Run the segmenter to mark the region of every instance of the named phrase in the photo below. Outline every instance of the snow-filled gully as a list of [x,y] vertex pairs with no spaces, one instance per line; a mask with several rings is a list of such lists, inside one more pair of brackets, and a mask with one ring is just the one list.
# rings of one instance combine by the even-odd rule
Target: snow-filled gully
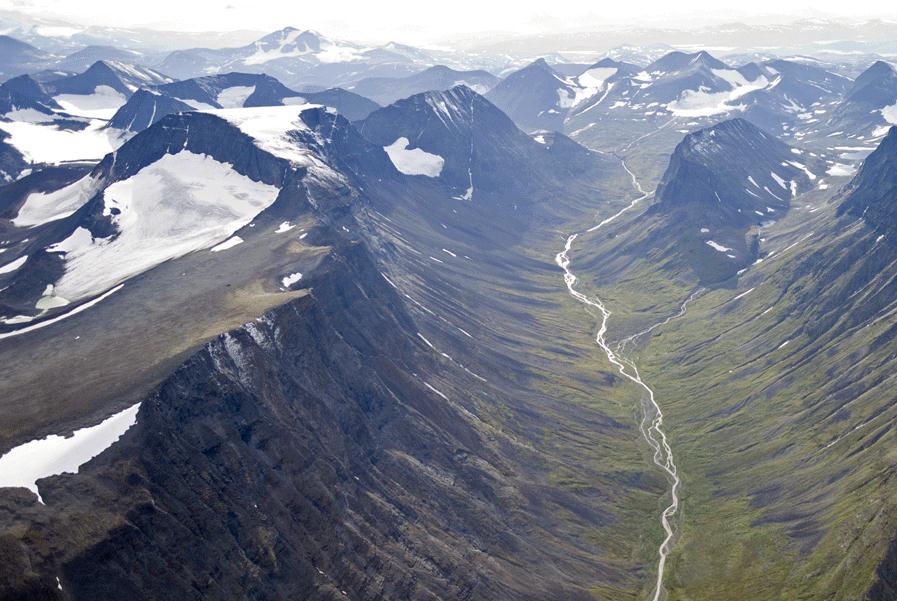
[[564,280],[569,294],[580,303],[598,310],[600,314],[600,323],[595,340],[610,362],[622,376],[642,389],[645,398],[644,415],[639,427],[642,435],[654,451],[653,462],[664,472],[670,483],[670,504],[662,511],[660,521],[666,535],[658,549],[657,577],[651,600],[658,601],[664,596],[663,584],[665,564],[671,548],[674,532],[670,519],[678,510],[680,481],[672,450],[663,429],[663,413],[655,397],[654,392],[641,378],[635,364],[615,352],[605,338],[611,313],[598,297],[590,297],[574,289],[578,279],[572,270],[569,254],[573,244],[581,234],[593,232],[613,222],[624,213],[653,194],[644,192],[635,175],[621,158],[622,167],[627,171],[640,195],[624,208],[584,232],[574,233],[567,238],[564,249],[556,255],[556,263],[564,270]]

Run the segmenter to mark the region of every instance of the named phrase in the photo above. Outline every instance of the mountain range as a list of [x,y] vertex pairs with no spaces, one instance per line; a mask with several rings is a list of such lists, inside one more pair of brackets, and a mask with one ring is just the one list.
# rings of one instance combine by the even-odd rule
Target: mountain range
[[[0,599],[48,599],[571,600],[815,599],[887,601],[897,592],[897,511],[894,472],[897,234],[897,71],[881,57],[863,63],[840,41],[813,57],[783,51],[631,45],[592,57],[570,55],[590,34],[547,47],[541,58],[519,51],[533,40],[506,41],[503,54],[347,42],[298,28],[232,36],[184,35],[172,53],[113,28],[85,28],[40,46],[59,22],[10,21],[0,66],[0,542]],[[706,37],[769,36],[759,28],[734,27]],[[870,24],[864,52],[890,26]]]

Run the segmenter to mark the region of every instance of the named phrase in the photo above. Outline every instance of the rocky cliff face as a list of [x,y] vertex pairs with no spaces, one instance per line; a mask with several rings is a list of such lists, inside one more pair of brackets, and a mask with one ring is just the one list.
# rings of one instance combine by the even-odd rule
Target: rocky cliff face
[[868,156],[855,177],[845,189],[845,197],[839,208],[839,213],[845,213],[862,218],[872,227],[883,235],[883,240],[892,245],[897,243],[897,187],[897,128],[892,127],[877,149]]
[[27,493],[4,499],[0,518],[28,525],[22,530],[8,530],[0,543],[0,584],[9,598],[171,598],[341,599],[346,589],[360,599],[499,599],[590,598],[524,565],[538,565],[539,549],[528,534],[526,493],[510,485],[514,465],[482,434],[476,418],[428,382],[437,366],[390,286],[375,270],[363,247],[355,245],[332,255],[308,281],[311,293],[213,341],[191,358],[142,403],[137,423],[117,446],[84,468],[78,477],[55,477],[40,482],[45,507]]
[[[229,253],[194,252],[131,279],[118,294],[65,323],[87,338],[110,337],[173,294],[176,303],[163,319],[187,329],[223,297],[247,302],[268,297],[269,308],[257,319],[191,349],[140,400],[137,422],[115,445],[74,474],[42,479],[39,485],[45,507],[29,491],[5,488],[0,498],[0,589],[11,597],[84,599],[132,597],[270,599],[591,599],[591,586],[637,588],[640,542],[604,542],[594,532],[652,513],[662,483],[638,461],[634,470],[620,458],[641,453],[628,408],[613,416],[594,409],[592,386],[564,391],[583,403],[558,400],[552,391],[569,378],[546,372],[546,363],[570,370],[569,349],[546,345],[550,360],[520,352],[523,342],[494,345],[491,340],[525,339],[567,323],[540,317],[563,296],[553,264],[525,257],[513,244],[555,250],[555,232],[537,234],[537,220],[593,212],[597,171],[625,182],[625,173],[560,135],[539,143],[502,121],[482,123],[504,134],[514,145],[485,147],[502,170],[482,177],[510,182],[505,190],[489,189],[489,201],[451,198],[448,182],[401,175],[391,167],[386,153],[331,110],[305,110],[291,140],[342,175],[339,186],[261,150],[219,117],[194,113],[168,116],[96,166],[97,178],[118,182],[179,149],[211,154],[248,177],[282,187],[277,201],[241,232],[246,240]],[[475,128],[477,121],[457,120],[445,139],[446,156],[468,160],[470,136],[493,133]],[[494,294],[494,281],[509,277],[533,277],[528,296]],[[103,217],[96,197],[60,223],[69,227]],[[557,180],[584,173],[557,203]],[[157,360],[159,349],[132,335],[126,346],[146,345],[146,361]],[[541,181],[556,160],[576,163],[570,170]],[[278,275],[301,270],[301,283],[288,291]],[[93,374],[110,370],[109,363],[81,354]],[[520,172],[533,187],[528,198],[515,196]],[[39,352],[42,342],[35,336],[19,347]],[[591,442],[603,436],[616,438],[611,450]],[[455,302],[462,297],[480,298],[466,309]],[[560,435],[547,426],[549,416],[563,425]],[[610,389],[615,381],[583,371]],[[129,384],[141,388],[151,378],[144,374]],[[298,229],[276,233],[287,218]],[[258,273],[248,283],[238,280],[243,271]],[[97,335],[88,335],[91,318],[99,321]],[[116,353],[123,341],[108,340]]]
[[759,257],[759,230],[777,221],[789,210],[792,198],[810,189],[822,170],[804,151],[789,146],[744,119],[736,118],[698,131],[686,136],[676,148],[656,192],[656,202],[648,212],[663,223],[648,242],[652,247],[667,248],[688,262],[701,280],[707,284],[727,280]]

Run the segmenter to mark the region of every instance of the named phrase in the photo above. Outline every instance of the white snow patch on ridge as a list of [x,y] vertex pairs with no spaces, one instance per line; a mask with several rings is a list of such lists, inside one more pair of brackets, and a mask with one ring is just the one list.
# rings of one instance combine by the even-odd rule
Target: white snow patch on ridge
[[283,277],[281,281],[284,287],[288,288],[302,279],[302,273],[296,272]]
[[0,267],[0,274],[4,274],[11,273],[19,269],[28,259],[28,255],[24,255]]
[[729,70],[713,70],[714,74],[723,79],[732,86],[732,90],[719,92],[711,92],[706,88],[695,90],[684,90],[678,99],[668,104],[666,108],[676,116],[685,117],[703,117],[731,111],[745,111],[746,105],[732,103],[748,93],[769,87],[769,82],[765,76],[759,76],[756,80],[748,81],[737,71]]
[[575,78],[575,84],[579,87],[575,91],[576,97],[574,101],[574,106],[593,96],[605,88],[606,81],[617,73],[618,69],[614,67],[596,67],[586,71]]
[[18,214],[13,220],[13,224],[18,227],[33,226],[64,218],[74,213],[99,191],[101,181],[89,175],[69,185],[53,192],[35,192],[28,195]]
[[255,91],[255,86],[234,86],[224,89],[219,93],[216,99],[217,103],[224,109],[237,108],[242,108],[245,102]]
[[897,101],[893,104],[885,107],[881,109],[882,116],[888,123],[893,125],[897,125]]
[[54,99],[64,111],[72,115],[91,118],[111,119],[115,112],[127,102],[125,95],[108,86],[100,85],[95,88],[94,94],[63,94],[55,96]]
[[827,170],[827,174],[831,176],[837,177],[842,176],[853,176],[856,172],[856,167],[847,164],[835,163]]
[[300,118],[301,112],[311,108],[316,108],[321,105],[308,104],[303,105],[221,109],[208,112],[226,120],[254,139],[259,148],[276,156],[304,166],[309,166],[318,163],[307,149],[300,145],[289,136],[290,132],[309,130]]
[[53,434],[43,439],[36,439],[15,447],[0,458],[0,487],[20,487],[29,489],[37,495],[39,501],[43,504],[36,480],[65,473],[77,474],[80,467],[103,452],[119,439],[136,421],[140,402],[122,411],[107,418],[97,425],[76,430],[71,437],[65,437]]
[[38,123],[30,121],[0,121],[0,128],[8,133],[11,137],[6,141],[20,151],[26,160],[37,163],[55,163],[83,159],[100,159],[117,148],[123,140],[122,131],[103,129],[105,121],[95,120],[85,128],[77,131],[62,129],[51,123]]
[[441,156],[429,153],[419,148],[408,149],[409,141],[406,137],[400,137],[393,144],[383,147],[394,166],[402,173],[408,175],[421,175],[429,177],[438,177],[444,165],[444,160]]
[[65,254],[65,273],[56,284],[56,293],[72,301],[96,294],[163,262],[218,243],[228,238],[274,202],[279,192],[278,188],[252,180],[234,171],[231,165],[219,162],[209,156],[183,151],[173,155],[167,154],[131,177],[113,184],[105,190],[105,213],[111,216],[113,207],[121,212],[111,217],[119,232],[116,237],[92,239],[89,245],[82,235],[77,242],[67,239],[55,247],[69,249]]
[[240,236],[232,236],[223,242],[211,248],[211,252],[218,252],[232,248],[244,242]]
[[712,240],[709,240],[704,243],[711,247],[715,250],[719,252],[727,252],[732,251],[732,249],[724,246]]

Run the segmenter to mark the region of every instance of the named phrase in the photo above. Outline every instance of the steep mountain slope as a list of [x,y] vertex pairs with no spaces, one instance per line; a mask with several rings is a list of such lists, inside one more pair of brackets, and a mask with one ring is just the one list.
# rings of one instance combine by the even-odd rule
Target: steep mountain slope
[[123,95],[128,96],[139,88],[151,85],[158,85],[171,82],[170,78],[150,68],[132,65],[115,61],[96,61],[84,72],[50,81],[44,85],[55,94],[89,95],[95,93],[98,86],[106,86]]
[[16,147],[9,143],[9,134],[5,131],[0,130],[0,178],[4,183],[9,182],[19,177],[21,173],[25,170],[28,164],[22,154]]
[[127,100],[136,90],[142,87],[170,82],[171,79],[152,69],[111,61],[98,61],[82,73],[47,81],[44,85],[57,103],[69,114],[89,118],[110,118]]
[[576,92],[572,84],[552,69],[544,59],[540,59],[509,75],[487,93],[486,97],[508,115],[524,130],[542,130],[561,131],[566,110],[575,104]]
[[845,198],[838,210],[841,213],[863,218],[868,226],[882,233],[887,244],[894,244],[894,234],[897,230],[897,212],[894,201],[897,195],[897,128],[892,127],[875,151],[867,157],[856,176],[844,190]]
[[[546,161],[549,146],[540,144],[519,130],[509,118],[483,97],[463,85],[444,92],[427,92],[404,99],[373,113],[359,125],[361,133],[374,144],[386,149],[397,168],[407,174],[433,178],[449,187],[453,196],[463,200],[476,200],[481,194],[486,198],[520,193],[522,200],[532,195],[531,186],[543,186],[545,181],[561,180],[568,175],[568,168],[563,166],[563,161]],[[528,172],[519,172],[510,178],[514,163],[523,161],[528,165]]]
[[[138,223],[127,218],[146,203],[161,162],[173,161],[195,177],[188,154],[204,154],[257,183],[281,188],[276,200],[236,232],[243,243],[204,247],[155,265],[76,315],[0,340],[0,357],[15,376],[2,383],[3,449],[49,433],[84,429],[124,410],[135,419],[119,442],[72,474],[39,479],[31,490],[1,489],[2,588],[12,594],[97,598],[145,593],[182,598],[227,597],[380,598],[562,599],[631,598],[644,584],[654,533],[632,537],[630,526],[647,522],[664,487],[639,446],[628,391],[595,367],[588,339],[558,346],[550,340],[579,330],[562,312],[565,300],[547,253],[567,223],[626,203],[625,172],[615,163],[560,136],[528,137],[488,102],[465,88],[411,98],[364,122],[365,137],[331,110],[280,107],[171,115],[133,138],[92,173],[102,189],[72,214],[14,234],[11,260],[62,237],[80,227],[91,231],[92,253],[104,253]],[[442,134],[443,161],[448,174],[469,170],[484,183],[467,202],[454,198],[456,179],[402,174],[374,136],[394,141],[410,120]],[[168,203],[186,198],[176,184],[183,175],[164,163]],[[272,134],[270,110],[293,116]],[[44,273],[28,260],[20,269],[37,279]],[[120,193],[129,181],[134,196],[129,207]],[[100,242],[101,228],[116,232],[109,243]],[[61,389],[73,402],[56,403]],[[159,237],[153,249],[173,246]],[[264,125],[251,117],[267,110]]]
[[135,133],[142,131],[168,115],[174,113],[192,111],[193,107],[173,97],[153,91],[141,89],[132,95],[124,105],[119,108],[108,122],[107,127]]
[[13,118],[7,114],[11,112],[24,109],[32,109],[45,114],[51,114],[53,110],[61,108],[51,97],[43,86],[27,75],[23,75],[8,80],[0,84],[0,113],[8,118]]
[[897,123],[897,71],[891,64],[881,61],[877,61],[859,76],[845,98],[836,109],[827,124],[830,129],[836,129],[858,135],[877,137],[883,135],[889,126]]
[[51,59],[51,55],[38,49],[31,45],[6,35],[0,35],[0,81],[41,69],[45,67]]
[[675,239],[680,250],[704,282],[727,279],[760,257],[762,229],[781,218],[789,210],[793,198],[813,187],[820,167],[812,159],[808,167],[805,152],[790,147],[743,119],[733,119],[688,135],[677,147],[656,192],[656,202],[651,211],[665,222],[658,235],[668,240]]
[[848,78],[828,71],[816,65],[778,59],[766,61],[758,65],[746,65],[738,69],[743,72],[754,66],[771,82],[767,87],[747,94],[741,99],[747,106],[743,116],[758,126],[767,128],[772,131],[802,129],[823,121],[853,84]]
[[402,78],[366,78],[348,87],[350,90],[383,105],[390,104],[402,98],[427,91],[444,91],[459,85],[464,85],[481,94],[485,94],[498,83],[499,79],[486,71],[458,71],[442,65],[437,65],[410,76]]
[[[771,250],[763,262],[747,270],[736,289],[706,293],[689,304],[687,315],[654,333],[647,347],[639,351],[641,367],[668,400],[666,410],[683,469],[691,481],[679,550],[670,567],[672,599],[713,598],[724,596],[778,599],[801,596],[837,599],[888,599],[894,590],[893,549],[897,521],[892,502],[893,397],[889,382],[895,356],[892,315],[895,292],[893,285],[895,255],[888,225],[875,214],[876,192],[893,185],[893,171],[879,171],[883,159],[894,152],[892,138],[849,187],[838,218],[835,203],[813,200],[814,209],[789,216],[766,233]],[[713,534],[724,529],[739,536]],[[756,563],[756,557],[769,557],[769,562]],[[853,215],[865,212],[869,217],[859,220]]]

